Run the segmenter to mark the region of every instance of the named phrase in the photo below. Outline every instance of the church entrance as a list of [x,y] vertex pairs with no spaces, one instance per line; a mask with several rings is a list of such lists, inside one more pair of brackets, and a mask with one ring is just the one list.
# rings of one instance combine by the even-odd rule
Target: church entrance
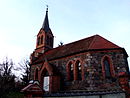
[[43,82],[44,80],[43,84],[43,88],[45,91],[49,91],[49,76],[45,76],[44,78],[43,76]]

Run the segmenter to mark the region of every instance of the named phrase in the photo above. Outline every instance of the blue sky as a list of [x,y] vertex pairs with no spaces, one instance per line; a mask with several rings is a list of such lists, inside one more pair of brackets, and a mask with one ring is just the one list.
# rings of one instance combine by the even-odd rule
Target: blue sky
[[[119,46],[124,47],[129,55],[130,55],[130,13],[130,1],[128,0],[0,0],[0,51],[0,59],[2,59],[6,56],[13,59],[15,62],[19,62],[21,59],[29,57],[30,53],[32,53],[35,48],[36,38],[36,36],[42,25],[44,19],[47,3],[49,6],[49,17],[50,27],[55,37],[55,42],[54,46],[57,47],[61,40],[64,44],[97,34],[98,34],[102,36],[111,41]],[[130,63],[130,57],[129,60],[129,65]]]

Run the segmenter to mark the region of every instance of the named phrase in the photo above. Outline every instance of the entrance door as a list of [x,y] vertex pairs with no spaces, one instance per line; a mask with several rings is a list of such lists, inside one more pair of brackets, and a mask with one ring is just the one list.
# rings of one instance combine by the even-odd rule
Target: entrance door
[[46,91],[49,91],[49,76],[45,76],[44,79],[43,85],[43,89]]

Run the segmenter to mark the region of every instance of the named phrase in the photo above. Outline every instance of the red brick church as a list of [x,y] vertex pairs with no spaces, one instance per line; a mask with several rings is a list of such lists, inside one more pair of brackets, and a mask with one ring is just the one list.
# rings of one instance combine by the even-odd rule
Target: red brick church
[[37,35],[36,46],[36,48],[31,55],[30,61],[31,65],[31,69],[30,78],[31,82],[26,87],[22,89],[22,91],[25,95],[26,98],[49,98],[53,97],[60,98],[74,98],[72,97],[81,98],[127,98],[129,94],[129,77],[128,79],[129,73],[129,69],[127,59],[128,56],[124,48],[121,47],[111,42],[99,35],[94,35],[77,41],[54,48],[53,47],[54,36],[49,26],[48,13],[48,9],[47,9],[44,21],[42,26],[40,30]]

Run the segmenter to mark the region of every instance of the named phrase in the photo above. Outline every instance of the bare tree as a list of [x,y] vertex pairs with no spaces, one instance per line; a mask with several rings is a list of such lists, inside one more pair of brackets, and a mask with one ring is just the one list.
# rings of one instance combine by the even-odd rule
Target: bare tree
[[5,97],[6,97],[7,94],[11,91],[15,89],[15,75],[12,74],[13,65],[14,65],[13,61],[8,59],[7,56],[6,58],[0,65],[0,70],[1,68],[0,73],[0,96]]
[[21,78],[23,85],[27,85],[29,81],[30,77],[30,64],[28,59],[25,59],[19,63],[20,67],[19,69],[22,71],[23,71],[22,78]]
[[6,76],[8,76],[12,74],[12,70],[13,66],[14,65],[12,60],[8,60],[8,57],[6,57],[5,61],[1,62],[3,63],[1,65],[0,63],[1,75]]

